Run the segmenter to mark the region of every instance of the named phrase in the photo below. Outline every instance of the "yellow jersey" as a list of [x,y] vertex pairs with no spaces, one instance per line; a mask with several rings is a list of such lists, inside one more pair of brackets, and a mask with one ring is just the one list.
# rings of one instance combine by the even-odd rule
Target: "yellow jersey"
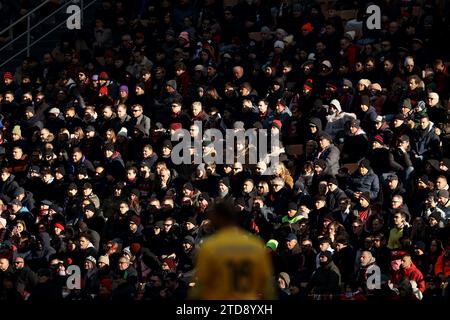
[[196,278],[195,285],[191,293],[191,299],[220,300],[255,300],[262,299],[264,300],[275,299],[275,290],[274,286],[272,262],[263,242],[257,237],[238,228],[228,228],[220,230],[205,241],[200,248],[196,260]]

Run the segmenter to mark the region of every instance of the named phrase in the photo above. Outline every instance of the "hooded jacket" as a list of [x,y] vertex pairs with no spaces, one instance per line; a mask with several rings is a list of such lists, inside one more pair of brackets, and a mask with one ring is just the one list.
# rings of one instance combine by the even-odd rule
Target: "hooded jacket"
[[325,133],[326,132],[331,135],[333,139],[336,137],[336,134],[345,128],[345,123],[350,120],[355,119],[356,119],[356,115],[353,113],[342,112],[342,108],[339,101],[335,99],[334,99],[329,103],[335,106],[338,111],[334,114],[326,116],[327,122],[325,129]]

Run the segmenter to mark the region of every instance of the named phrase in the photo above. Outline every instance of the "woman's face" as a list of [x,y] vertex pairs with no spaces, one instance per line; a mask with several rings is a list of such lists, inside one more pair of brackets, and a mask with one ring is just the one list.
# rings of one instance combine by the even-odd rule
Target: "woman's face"
[[23,232],[24,230],[24,228],[22,224],[20,223],[18,223],[17,226],[17,231],[19,232]]

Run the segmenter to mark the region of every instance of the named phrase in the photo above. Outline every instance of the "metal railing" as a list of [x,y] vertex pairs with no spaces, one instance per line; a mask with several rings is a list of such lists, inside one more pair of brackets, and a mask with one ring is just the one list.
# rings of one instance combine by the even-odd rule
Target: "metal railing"
[[[0,34],[7,32],[13,35],[13,39],[0,48],[0,53],[9,48],[13,48],[14,43],[26,35],[26,45],[24,48],[17,50],[14,49],[14,54],[7,59],[3,59],[0,65],[0,68],[16,58],[26,51],[27,56],[30,56],[30,51],[33,46],[65,24],[68,16],[61,22],[57,24],[42,36],[37,37],[37,39],[32,39],[32,31],[51,18],[53,18],[63,10],[67,10],[67,7],[71,5],[79,5],[80,9],[81,24],[84,20],[84,11],[95,3],[98,0],[71,0],[66,2],[47,16],[41,19],[36,24],[32,25],[33,14],[51,1],[52,0],[46,0],[22,17],[0,32]],[[16,37],[14,36],[13,28],[26,20],[27,26],[27,30]],[[83,2],[89,2],[86,4]]]

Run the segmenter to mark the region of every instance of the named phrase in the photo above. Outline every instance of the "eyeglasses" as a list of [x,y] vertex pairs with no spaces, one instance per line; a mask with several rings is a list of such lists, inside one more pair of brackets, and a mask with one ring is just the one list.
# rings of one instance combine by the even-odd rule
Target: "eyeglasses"
[[14,264],[20,264],[24,263],[24,261],[15,261]]
[[132,112],[139,112],[142,110],[138,109],[133,109]]
[[164,224],[165,227],[169,227],[173,225],[171,224]]
[[243,168],[233,168],[233,170],[241,170]]
[[257,188],[264,188],[264,186],[257,186]]

